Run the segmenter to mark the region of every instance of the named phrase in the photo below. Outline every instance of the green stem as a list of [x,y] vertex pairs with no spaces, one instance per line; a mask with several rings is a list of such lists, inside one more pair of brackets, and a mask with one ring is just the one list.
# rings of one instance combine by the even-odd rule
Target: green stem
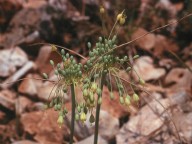
[[70,144],[73,144],[74,128],[75,124],[75,106],[76,108],[75,99],[75,91],[74,84],[71,84],[71,91],[72,105],[71,121],[71,125],[70,140]]
[[98,104],[98,101],[99,97],[102,97],[103,88],[104,84],[104,80],[105,74],[102,73],[101,82],[100,86],[101,92],[101,93],[98,97],[97,101],[96,114],[95,127],[94,140],[94,144],[97,144],[98,140],[98,136],[99,126],[99,120],[100,112],[101,104]]

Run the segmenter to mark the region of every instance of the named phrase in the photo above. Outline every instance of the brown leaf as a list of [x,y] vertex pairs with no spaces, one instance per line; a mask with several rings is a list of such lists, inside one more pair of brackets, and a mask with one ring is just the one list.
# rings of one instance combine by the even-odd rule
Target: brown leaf
[[134,67],[135,71],[139,74],[140,77],[146,81],[150,80],[154,80],[158,79],[164,75],[165,75],[165,70],[162,68],[155,68],[153,64],[153,59],[151,57],[147,56],[142,56],[144,57],[141,57],[138,59],[136,61],[133,67]]
[[[150,50],[154,47],[155,43],[155,35],[153,34],[149,34],[145,36],[135,42],[136,44],[136,45],[145,50]],[[144,34],[148,33],[147,32],[146,30],[142,28],[138,28],[133,34],[132,36],[132,40],[133,40],[143,35]]]

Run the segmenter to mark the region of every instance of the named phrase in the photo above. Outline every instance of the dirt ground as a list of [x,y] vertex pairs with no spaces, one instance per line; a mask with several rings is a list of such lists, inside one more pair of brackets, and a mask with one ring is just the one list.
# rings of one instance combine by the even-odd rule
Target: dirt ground
[[[70,110],[63,126],[60,128],[57,123],[58,113],[52,109],[44,110],[43,107],[48,100],[53,84],[48,81],[42,80],[42,73],[47,73],[54,81],[52,66],[48,63],[51,58],[57,63],[62,62],[57,53],[52,51],[50,44],[53,44],[66,47],[86,57],[89,55],[88,51],[87,42],[91,42],[94,45],[97,41],[99,36],[108,36],[116,20],[117,15],[123,11],[126,16],[126,21],[122,26],[118,25],[115,29],[118,41],[118,45],[131,41],[131,43],[117,50],[117,55],[121,56],[126,55],[130,57],[136,54],[141,55],[134,63],[134,68],[146,83],[143,90],[138,90],[140,101],[135,107],[128,108],[119,104],[118,93],[116,89],[114,89],[115,100],[110,100],[108,88],[104,87],[102,106],[99,129],[99,144],[191,144],[192,142],[192,30],[192,0],[95,0],[0,0],[0,144],[61,144],[68,143],[70,131],[69,125],[71,102],[70,94],[65,95],[65,105]],[[93,143],[94,125],[78,123],[75,124],[75,132],[74,139],[77,144],[88,144]],[[74,54],[75,59],[79,62],[85,63],[86,62]],[[124,71],[120,72],[121,77],[129,79]],[[106,11],[101,15],[100,10],[102,6]],[[82,93],[80,89],[77,93]]]

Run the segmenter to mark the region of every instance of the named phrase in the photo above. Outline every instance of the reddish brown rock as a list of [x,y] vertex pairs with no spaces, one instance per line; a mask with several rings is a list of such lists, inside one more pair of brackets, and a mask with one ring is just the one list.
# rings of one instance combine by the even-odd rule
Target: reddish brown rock
[[21,124],[23,125],[24,131],[35,137],[33,138],[41,144],[57,144],[62,143],[64,135],[67,135],[67,131],[65,126],[64,126],[61,128],[60,129],[57,123],[58,115],[58,113],[53,110],[49,110],[45,111],[40,111],[32,112],[24,114],[21,115]]
[[16,97],[15,93],[12,92],[8,90],[4,90],[0,92],[0,105],[10,110],[14,110],[15,108],[15,101]]

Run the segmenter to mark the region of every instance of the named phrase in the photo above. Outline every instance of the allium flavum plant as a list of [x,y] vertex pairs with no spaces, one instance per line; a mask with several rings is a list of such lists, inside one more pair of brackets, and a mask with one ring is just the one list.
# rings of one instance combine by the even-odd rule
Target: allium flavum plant
[[[61,127],[64,121],[64,117],[67,113],[68,110],[65,108],[64,101],[64,95],[69,89],[71,90],[72,106],[72,110],[70,143],[73,143],[74,128],[75,120],[79,120],[83,123],[88,119],[91,124],[95,122],[95,127],[94,144],[97,144],[98,134],[99,121],[100,107],[102,103],[102,95],[103,87],[105,84],[110,92],[109,96],[112,101],[114,98],[112,81],[114,81],[119,94],[119,100],[120,104],[128,107],[133,104],[138,103],[139,99],[138,94],[134,90],[135,85],[133,81],[129,82],[119,76],[119,70],[125,70],[128,74],[132,71],[134,71],[138,77],[140,85],[144,85],[145,82],[142,80],[134,69],[132,64],[127,56],[118,57],[116,51],[117,45],[117,36],[115,35],[111,36],[116,25],[124,25],[126,18],[124,11],[118,15],[115,23],[107,39],[105,36],[103,36],[98,38],[98,42],[93,46],[89,41],[87,45],[89,49],[89,56],[85,64],[77,63],[73,57],[63,49],[59,52],[56,47],[57,46],[52,45],[53,51],[55,51],[62,57],[62,62],[55,65],[53,60],[50,60],[50,63],[53,67],[55,74],[58,78],[58,82],[56,86],[56,91],[54,97],[52,97],[50,102],[47,105],[48,108],[54,108],[55,111],[58,111],[58,123]],[[80,102],[76,102],[75,92],[75,88],[81,88],[84,101]],[[128,82],[128,84],[131,88],[132,92],[127,92],[127,86],[124,82]],[[132,57],[132,61],[140,56],[136,55]],[[104,9],[100,8],[100,14],[104,13]],[[44,78],[48,78],[47,74],[43,73]],[[96,107],[96,114],[93,114],[93,111]],[[90,113],[89,118],[88,113]]]

